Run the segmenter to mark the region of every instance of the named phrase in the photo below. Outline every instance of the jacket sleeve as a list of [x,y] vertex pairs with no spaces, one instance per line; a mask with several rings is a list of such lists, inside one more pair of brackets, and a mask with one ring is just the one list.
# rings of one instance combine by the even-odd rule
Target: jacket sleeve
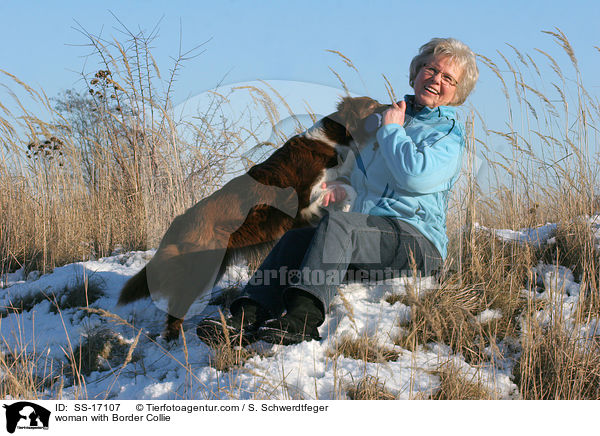
[[418,194],[426,194],[445,190],[450,187],[450,183],[459,171],[462,161],[462,151],[464,147],[464,136],[463,131],[459,124],[452,120],[438,129],[433,129],[417,144],[406,133],[405,129],[399,124],[389,124],[381,127],[377,132],[377,139],[379,143],[388,168],[395,177],[399,188],[403,190]]

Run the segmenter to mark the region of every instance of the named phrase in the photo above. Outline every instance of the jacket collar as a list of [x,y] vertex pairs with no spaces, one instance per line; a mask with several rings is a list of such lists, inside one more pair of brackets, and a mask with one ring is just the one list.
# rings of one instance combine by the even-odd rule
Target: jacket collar
[[405,95],[404,99],[407,104],[407,111],[411,117],[428,118],[431,116],[447,117],[452,119],[456,119],[456,107],[450,106],[440,106],[436,108],[430,108],[426,106],[421,109],[417,112],[414,106],[414,95]]

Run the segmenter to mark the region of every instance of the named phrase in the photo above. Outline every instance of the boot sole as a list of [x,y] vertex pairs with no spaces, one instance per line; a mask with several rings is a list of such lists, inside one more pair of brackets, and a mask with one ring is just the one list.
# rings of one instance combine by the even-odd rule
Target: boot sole
[[320,336],[308,333],[291,333],[280,329],[267,327],[260,327],[257,333],[257,339],[273,344],[282,345],[294,345],[305,341],[320,340]]

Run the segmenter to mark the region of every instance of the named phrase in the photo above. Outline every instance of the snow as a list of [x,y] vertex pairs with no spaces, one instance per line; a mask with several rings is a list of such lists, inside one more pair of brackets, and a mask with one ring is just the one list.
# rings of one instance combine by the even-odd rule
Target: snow
[[508,241],[513,241],[521,243],[527,243],[539,247],[547,243],[550,243],[550,239],[555,235],[557,228],[557,224],[549,223],[545,225],[532,228],[518,230],[500,229],[489,229],[475,222],[475,228],[484,231],[489,232],[501,239]]
[[[158,336],[164,327],[165,315],[149,298],[123,307],[115,307],[119,292],[126,280],[146,264],[155,251],[116,253],[109,257],[66,265],[44,275],[31,274],[26,279],[22,270],[1,277],[0,307],[17,307],[20,300],[46,295],[20,313],[8,310],[8,315],[0,319],[1,351],[15,350],[32,355],[39,374],[50,375],[70,366],[68,357],[87,336],[103,329],[112,330],[124,348],[135,347],[131,361],[123,367],[124,356],[120,361],[110,358],[100,363],[100,369],[82,377],[82,383],[76,383],[66,374],[62,397],[68,399],[273,399],[347,399],[349,388],[368,376],[374,376],[397,399],[426,398],[440,387],[439,369],[450,363],[460,371],[465,380],[478,380],[497,399],[518,398],[518,389],[511,379],[515,347],[508,338],[486,351],[490,357],[489,363],[474,367],[443,344],[429,344],[411,352],[394,344],[394,340],[411,318],[411,309],[400,302],[389,304],[385,297],[405,293],[409,279],[405,278],[367,285],[349,284],[341,287],[319,332],[323,340],[288,346],[279,346],[258,342],[248,348],[254,355],[241,367],[222,372],[209,365],[216,353],[195,336],[195,327],[202,317],[215,315],[219,308],[209,305],[203,314],[184,321],[185,338],[168,344]],[[533,269],[543,284],[542,292],[522,290],[550,303],[562,305],[562,314],[571,326],[581,286],[568,268],[540,264]],[[367,362],[346,356],[333,357],[331,352],[339,340],[347,338],[370,338],[398,355],[397,361]],[[52,311],[54,304],[64,299],[70,287],[85,280],[101,287],[104,295],[89,304],[90,311],[73,308]],[[518,231],[494,230],[495,235],[520,242],[541,243],[551,238],[557,226],[549,224],[538,228]],[[247,268],[242,264],[228,269],[225,277],[215,289],[226,287],[231,283],[243,283],[249,279]],[[584,338],[600,334],[600,321],[593,320],[584,327],[579,327]],[[486,323],[502,317],[501,311],[488,309],[478,315],[477,322]],[[412,286],[421,293],[436,285],[432,277]],[[537,315],[542,323],[551,321],[550,311],[540,310]],[[38,394],[51,399],[57,393],[47,387]],[[600,226],[590,220],[600,240]]]
[[[17,271],[3,275],[0,275],[0,288],[7,287],[15,284],[24,282],[24,268],[17,269]],[[35,277],[35,274],[33,274],[31,278]]]
[[501,318],[503,316],[502,315],[501,311],[492,309],[485,309],[484,311],[480,313],[477,317],[478,322],[482,324],[484,324]]

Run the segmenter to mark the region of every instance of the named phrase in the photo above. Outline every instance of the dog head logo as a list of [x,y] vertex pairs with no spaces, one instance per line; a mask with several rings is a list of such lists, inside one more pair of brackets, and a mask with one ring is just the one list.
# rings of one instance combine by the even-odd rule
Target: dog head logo
[[8,433],[14,433],[17,427],[29,429],[48,429],[50,416],[51,412],[43,407],[30,402],[23,401],[8,405],[4,405],[6,416],[6,426]]

